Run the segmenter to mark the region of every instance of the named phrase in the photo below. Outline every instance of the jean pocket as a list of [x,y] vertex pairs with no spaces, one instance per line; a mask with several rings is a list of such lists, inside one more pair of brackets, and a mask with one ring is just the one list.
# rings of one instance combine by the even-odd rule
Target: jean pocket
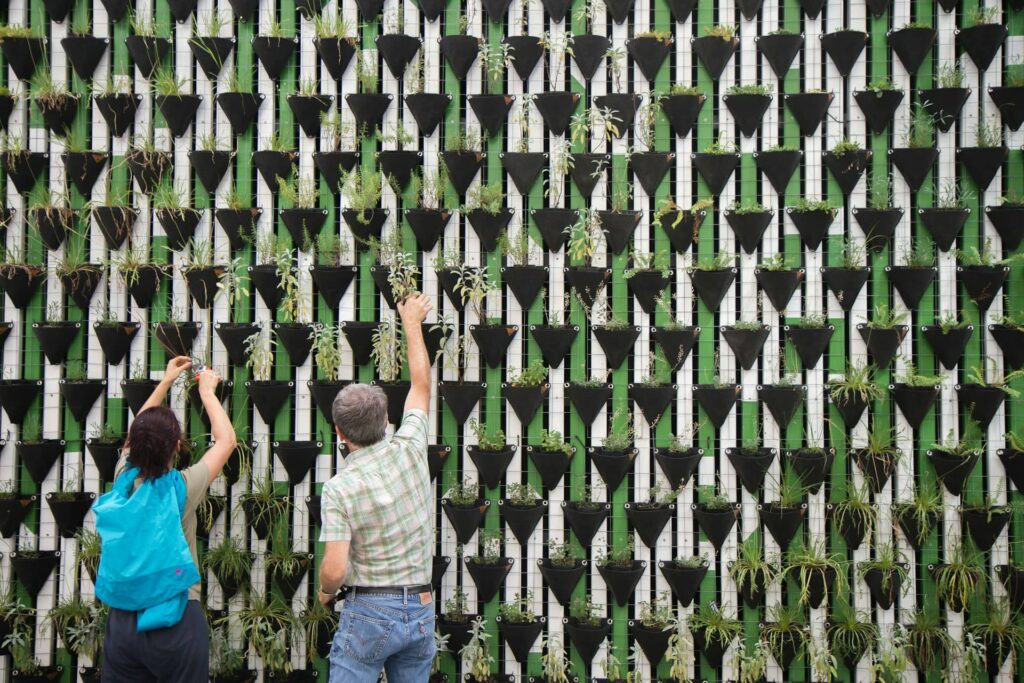
[[433,659],[436,653],[435,626],[435,616],[432,609],[428,614],[414,622],[414,632],[418,631],[418,635],[421,640],[419,645],[420,659],[425,660]]
[[385,648],[393,630],[394,622],[388,620],[375,618],[357,613],[350,613],[348,621],[348,627],[346,631],[343,648],[346,654],[363,663],[372,664],[381,660]]

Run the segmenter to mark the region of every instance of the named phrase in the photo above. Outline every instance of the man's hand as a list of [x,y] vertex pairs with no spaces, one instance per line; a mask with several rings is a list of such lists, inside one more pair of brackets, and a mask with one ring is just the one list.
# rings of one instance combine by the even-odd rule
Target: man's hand
[[331,609],[336,601],[336,595],[329,594],[325,594],[322,590],[318,590],[318,597],[320,604],[326,608]]
[[205,368],[198,376],[198,386],[200,395],[215,395],[215,390],[221,379],[220,375],[210,368]]
[[191,361],[189,357],[185,356],[178,356],[169,361],[162,381],[171,385],[179,376],[183,372],[191,366]]
[[408,327],[415,326],[423,322],[432,308],[432,304],[430,298],[426,295],[422,293],[416,293],[408,297],[398,304],[397,308],[404,325]]

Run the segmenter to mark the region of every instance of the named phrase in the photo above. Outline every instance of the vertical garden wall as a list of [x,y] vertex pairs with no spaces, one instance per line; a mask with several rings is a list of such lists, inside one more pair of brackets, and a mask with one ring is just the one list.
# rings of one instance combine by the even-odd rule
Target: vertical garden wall
[[[578,680],[872,680],[1010,680],[1024,635],[1014,615],[1024,601],[1021,494],[1024,483],[1024,265],[1019,261],[1024,222],[1024,16],[1021,2],[786,0],[489,0],[349,1],[11,0],[0,11],[3,72],[2,347],[0,485],[1,675],[19,680],[95,680],[104,614],[92,602],[96,546],[89,505],[109,485],[120,437],[173,354],[188,354],[218,369],[241,446],[201,512],[201,553],[217,680],[323,679],[333,617],[314,608],[320,488],[345,465],[329,421],[330,400],[347,381],[380,382],[400,409],[405,375],[393,301],[414,287],[432,295],[436,312],[426,326],[437,379],[428,452],[436,491],[435,596],[445,647],[437,680],[557,680],[563,649]],[[170,396],[192,442],[182,461],[201,455],[210,435],[194,393],[183,383]]]

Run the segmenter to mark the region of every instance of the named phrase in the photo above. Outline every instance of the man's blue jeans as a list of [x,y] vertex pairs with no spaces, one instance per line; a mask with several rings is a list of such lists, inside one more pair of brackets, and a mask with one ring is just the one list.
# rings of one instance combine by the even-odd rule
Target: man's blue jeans
[[382,670],[386,673],[388,683],[427,683],[436,649],[434,637],[435,611],[433,601],[422,605],[417,594],[411,594],[406,598],[401,596],[361,595],[357,593],[345,601],[330,652],[330,683],[376,683]]

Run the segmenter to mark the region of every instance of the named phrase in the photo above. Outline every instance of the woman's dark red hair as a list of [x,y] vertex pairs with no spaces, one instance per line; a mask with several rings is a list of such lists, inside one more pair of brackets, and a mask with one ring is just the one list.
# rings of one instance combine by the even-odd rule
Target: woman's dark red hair
[[129,462],[140,469],[140,476],[147,479],[161,476],[172,468],[178,450],[181,437],[181,429],[176,414],[167,406],[157,406],[147,409],[136,416],[129,430],[126,446],[130,449]]

